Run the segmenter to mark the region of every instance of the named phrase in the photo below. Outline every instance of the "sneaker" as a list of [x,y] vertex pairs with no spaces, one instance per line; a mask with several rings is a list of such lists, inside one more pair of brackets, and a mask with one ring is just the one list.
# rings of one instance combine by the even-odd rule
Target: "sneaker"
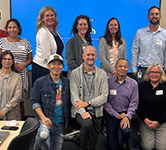
[[80,130],[76,130],[74,131],[73,131],[70,133],[64,135],[64,140],[69,140],[69,141],[74,139],[75,136],[80,135]]

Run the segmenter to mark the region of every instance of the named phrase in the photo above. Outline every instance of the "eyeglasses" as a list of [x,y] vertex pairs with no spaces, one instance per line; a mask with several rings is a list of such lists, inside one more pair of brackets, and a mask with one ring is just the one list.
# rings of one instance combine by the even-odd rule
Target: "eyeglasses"
[[149,71],[149,73],[153,74],[157,74],[157,75],[161,74],[161,72],[153,71]]
[[11,61],[13,60],[10,58],[3,58],[4,61],[8,61],[6,60]]

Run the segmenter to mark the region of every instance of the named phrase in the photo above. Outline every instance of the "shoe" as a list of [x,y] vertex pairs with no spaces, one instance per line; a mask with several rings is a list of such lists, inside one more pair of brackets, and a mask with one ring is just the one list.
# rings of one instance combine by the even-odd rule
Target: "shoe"
[[127,143],[122,140],[121,143],[121,150],[130,150],[128,142]]
[[80,135],[80,130],[76,130],[72,132],[64,135],[64,140],[69,140],[69,141],[73,140],[75,136]]

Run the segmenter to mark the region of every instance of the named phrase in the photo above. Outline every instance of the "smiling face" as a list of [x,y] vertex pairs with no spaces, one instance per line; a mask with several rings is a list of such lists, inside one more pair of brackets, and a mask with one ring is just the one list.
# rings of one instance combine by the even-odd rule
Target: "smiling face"
[[127,60],[125,60],[121,59],[123,60],[119,60],[116,65],[115,68],[117,75],[117,76],[121,77],[125,77],[126,76],[129,69],[129,64]]
[[47,10],[44,14],[43,20],[45,25],[47,26],[45,27],[49,27],[47,28],[52,27],[53,27],[55,23],[55,17],[56,19],[55,13],[51,10]]
[[8,54],[7,54],[3,57],[2,62],[2,68],[5,69],[11,69],[12,66],[14,62],[12,59],[12,56]]
[[50,70],[51,77],[52,76],[60,76],[61,73],[64,66],[62,62],[58,60],[54,60],[52,61],[47,65],[49,70]]
[[149,78],[150,82],[154,82],[157,83],[155,82],[159,83],[161,78],[161,71],[159,67],[157,66],[153,66],[149,71]]
[[149,20],[152,25],[155,25],[159,24],[161,18],[160,11],[156,8],[154,8],[150,10],[148,17]]
[[82,56],[84,60],[84,64],[87,66],[91,67],[95,65],[95,60],[96,62],[97,56],[96,49],[92,46],[87,46],[84,50],[84,52]]
[[116,34],[119,28],[119,25],[117,20],[115,19],[113,19],[113,21],[112,19],[108,25],[108,30],[109,30],[111,35]]
[[81,35],[85,35],[89,27],[88,26],[87,20],[85,19],[79,19],[78,21],[78,25],[76,27],[78,31],[78,34]]
[[17,37],[19,33],[19,29],[16,23],[12,21],[8,24],[7,28],[7,32],[10,37]]

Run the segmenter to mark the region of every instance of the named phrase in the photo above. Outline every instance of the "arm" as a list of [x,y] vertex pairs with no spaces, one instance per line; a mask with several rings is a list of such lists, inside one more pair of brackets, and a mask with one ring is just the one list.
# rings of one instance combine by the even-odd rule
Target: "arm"
[[95,94],[97,89],[98,91],[98,89],[101,90],[97,93],[100,93],[98,96],[91,100],[90,99],[91,103],[91,106],[94,107],[98,107],[102,105],[107,101],[108,91],[108,84],[107,77],[106,73],[102,70],[99,70],[102,72],[97,72],[97,70],[96,70],[95,85]]
[[37,107],[35,110],[37,114],[38,114],[41,119],[43,123],[46,127],[50,128],[52,124],[51,120],[44,115],[42,110],[41,107]]
[[[47,63],[49,56],[53,54],[52,51],[53,51],[52,47],[52,45],[53,43],[49,42],[53,40],[51,39],[54,38],[50,36],[52,36],[48,29],[45,29],[44,27],[40,29],[37,33],[36,42],[37,40],[37,45],[40,45],[41,48],[40,48],[42,52],[43,58],[42,58],[45,62],[46,63]],[[55,52],[55,54],[57,50],[58,49],[54,50]]]
[[135,85],[134,83],[133,87],[131,87],[133,90],[133,92],[130,98],[130,101],[126,116],[130,119],[132,118],[133,114],[134,114],[136,109],[137,109],[138,105],[138,84],[134,79]]
[[73,70],[74,69],[78,67],[78,64],[76,62],[76,58],[77,44],[75,39],[73,38],[72,38],[67,42],[66,47],[66,54],[65,57],[67,66],[68,64],[69,69]]
[[107,48],[107,44],[104,38],[101,38],[99,41],[99,54],[100,60],[102,64],[107,71],[111,73],[114,72],[114,68],[110,65],[110,63],[107,59],[107,57],[106,59],[108,49]]
[[22,95],[22,81],[21,76],[19,76],[16,83],[15,84],[15,89],[14,94],[11,100],[9,100],[9,101],[2,110],[4,113],[5,114],[6,114],[17,106],[20,102]]
[[[79,98],[80,94],[80,91],[78,90],[83,90],[79,88],[83,88],[79,86],[81,86],[78,80],[80,78],[78,74],[79,73],[75,71],[75,70],[71,72],[70,79],[70,86],[71,98],[71,102],[74,107],[76,103],[76,101],[80,100],[80,96]],[[86,108],[77,108],[79,109],[75,109],[77,113],[80,113],[78,114],[82,115],[82,113],[86,112],[85,109]]]
[[137,35],[135,35],[132,47],[131,52],[131,68],[133,73],[136,73],[137,72],[136,68],[138,60],[139,50],[139,35],[138,30],[136,34]]
[[21,63],[15,63],[15,69],[19,72],[20,72],[26,67],[32,63],[32,52],[27,55],[27,60],[25,62]]

